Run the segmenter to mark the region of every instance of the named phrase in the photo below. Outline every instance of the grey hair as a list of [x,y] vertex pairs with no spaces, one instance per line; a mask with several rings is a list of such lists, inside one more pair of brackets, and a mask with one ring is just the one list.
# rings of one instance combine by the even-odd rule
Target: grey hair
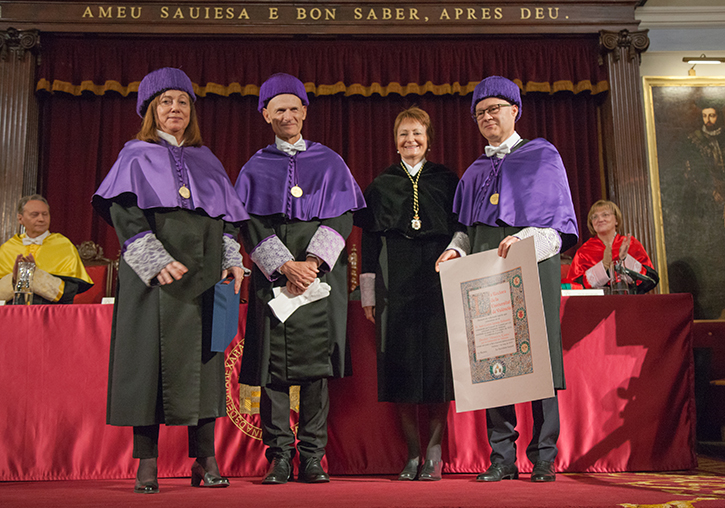
[[38,194],[32,194],[34,195],[24,196],[19,200],[17,209],[17,213],[21,216],[24,212],[24,208],[27,203],[32,200],[37,200],[42,202],[46,204],[50,208],[47,200],[42,196]]

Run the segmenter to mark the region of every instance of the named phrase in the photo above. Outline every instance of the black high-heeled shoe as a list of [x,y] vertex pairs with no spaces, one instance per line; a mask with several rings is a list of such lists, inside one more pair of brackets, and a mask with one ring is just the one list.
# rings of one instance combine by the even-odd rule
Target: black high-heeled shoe
[[421,468],[418,478],[418,480],[425,481],[437,481],[442,479],[442,474],[443,460],[426,460]]
[[418,474],[418,469],[420,460],[418,456],[415,458],[409,459],[404,468],[399,475],[398,478],[399,481],[411,481],[415,480]]
[[159,489],[157,475],[157,462],[156,458],[148,458],[146,459],[140,459],[135,482],[134,493],[147,494],[154,494],[159,493]]
[[196,460],[191,467],[191,485],[194,487],[208,487],[213,488],[226,487],[230,485],[228,478],[220,476],[220,475],[207,472],[201,464]]

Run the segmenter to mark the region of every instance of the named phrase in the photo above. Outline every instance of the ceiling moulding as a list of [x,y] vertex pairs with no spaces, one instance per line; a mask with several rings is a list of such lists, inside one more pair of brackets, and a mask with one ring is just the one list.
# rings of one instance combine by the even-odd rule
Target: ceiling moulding
[[641,21],[640,29],[675,28],[720,27],[725,27],[725,7],[691,7],[640,7],[635,10],[635,18]]

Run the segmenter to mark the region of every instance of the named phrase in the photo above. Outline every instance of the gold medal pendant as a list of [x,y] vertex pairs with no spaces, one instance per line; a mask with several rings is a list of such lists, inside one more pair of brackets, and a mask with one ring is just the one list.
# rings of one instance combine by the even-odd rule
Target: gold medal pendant
[[415,218],[411,220],[411,225],[414,230],[420,230],[420,229],[422,225],[420,219],[416,216]]
[[490,203],[494,205],[497,205],[499,202],[499,193],[495,193],[491,195],[490,199]]
[[182,198],[187,199],[189,199],[191,194],[189,189],[184,185],[182,185],[182,186],[178,191]]
[[295,185],[296,186],[292,187],[290,191],[291,195],[297,198],[299,198],[303,195],[303,191],[302,190],[299,186]]

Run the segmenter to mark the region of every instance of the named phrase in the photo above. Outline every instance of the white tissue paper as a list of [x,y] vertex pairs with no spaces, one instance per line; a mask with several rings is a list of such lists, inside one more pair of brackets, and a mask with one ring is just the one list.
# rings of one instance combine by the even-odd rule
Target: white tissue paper
[[294,296],[289,293],[286,287],[276,287],[272,290],[275,296],[268,304],[272,310],[274,314],[281,322],[285,322],[298,308],[309,303],[325,298],[330,295],[331,287],[326,283],[320,282],[320,278],[315,280],[302,295]]

